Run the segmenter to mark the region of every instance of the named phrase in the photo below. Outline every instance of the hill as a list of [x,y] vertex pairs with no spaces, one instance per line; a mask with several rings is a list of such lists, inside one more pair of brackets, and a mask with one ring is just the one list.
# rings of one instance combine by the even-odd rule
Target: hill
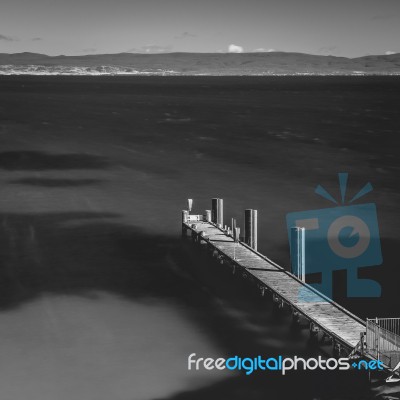
[[365,74],[400,74],[400,54],[367,56],[358,58],[312,55],[300,53],[270,52],[272,53],[242,53],[238,54],[222,53],[181,53],[147,54],[126,53],[72,56],[50,56],[33,53],[0,54],[0,74],[118,74],[219,75],[246,75],[309,74],[332,75]]

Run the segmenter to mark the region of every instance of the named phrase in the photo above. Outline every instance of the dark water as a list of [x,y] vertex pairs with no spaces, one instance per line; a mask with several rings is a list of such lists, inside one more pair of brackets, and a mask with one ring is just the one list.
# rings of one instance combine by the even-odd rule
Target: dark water
[[195,199],[196,212],[209,208],[211,197],[224,197],[227,222],[232,215],[241,219],[245,208],[259,209],[259,250],[284,265],[289,265],[285,218],[287,212],[332,206],[313,192],[319,183],[339,198],[337,172],[349,172],[349,195],[353,195],[369,180],[375,188],[366,200],[377,204],[384,261],[383,266],[360,269],[360,275],[380,281],[383,291],[382,299],[345,299],[342,273],[335,274],[335,298],[362,317],[399,316],[397,252],[400,241],[399,215],[400,79],[393,77],[270,77],[266,78],[154,77],[115,78],[53,77],[0,77],[0,308],[1,399],[116,399],[279,398],[329,399],[389,396],[399,399],[398,387],[367,386],[362,376],[339,374],[293,374],[285,378],[260,374],[250,377],[217,372],[188,372],[186,366],[188,353],[216,357],[237,354],[313,354],[305,333],[292,332],[284,321],[271,314],[270,305],[257,297],[254,291],[193,252],[180,241],[180,212],[189,196]]

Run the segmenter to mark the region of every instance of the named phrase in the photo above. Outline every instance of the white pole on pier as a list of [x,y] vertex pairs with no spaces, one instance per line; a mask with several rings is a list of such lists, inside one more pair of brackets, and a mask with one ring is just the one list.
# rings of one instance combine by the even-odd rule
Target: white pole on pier
[[292,272],[294,274],[301,280],[305,283],[305,273],[306,275],[305,266],[305,228],[301,227],[291,227],[291,243],[290,250],[291,254]]
[[188,208],[189,214],[192,210],[193,202],[193,199],[188,199]]

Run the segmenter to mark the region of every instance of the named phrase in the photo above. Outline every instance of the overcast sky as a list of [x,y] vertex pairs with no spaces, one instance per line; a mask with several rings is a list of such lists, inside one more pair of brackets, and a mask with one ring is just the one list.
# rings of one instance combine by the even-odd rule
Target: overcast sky
[[130,52],[171,52],[176,51],[193,52],[260,51],[277,50],[356,57],[371,54],[381,54],[400,51],[400,0],[157,0],[0,0],[0,51],[9,53],[27,51],[56,55]]

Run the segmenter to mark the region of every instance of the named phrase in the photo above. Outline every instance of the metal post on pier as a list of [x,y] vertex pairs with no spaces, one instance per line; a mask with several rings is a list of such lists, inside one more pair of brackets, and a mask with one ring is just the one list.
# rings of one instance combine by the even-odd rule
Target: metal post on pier
[[240,228],[236,227],[235,226],[234,235],[234,260],[236,260],[236,248],[238,241],[239,243],[240,232]]
[[223,199],[218,199],[218,220],[217,224],[221,225],[222,227],[223,223]]
[[186,223],[188,222],[188,218],[189,214],[188,210],[182,210],[182,223]]
[[217,198],[213,198],[212,201],[212,213],[211,211],[212,217],[212,222],[216,224],[218,225],[216,226],[222,227],[223,225],[223,199]]
[[245,212],[245,243],[257,251],[257,232],[258,218],[258,214],[257,210],[250,209],[246,209]]
[[216,224],[217,223],[218,209],[218,198],[213,198],[212,200],[211,219],[212,217],[211,222]]
[[291,239],[290,252],[292,268],[292,273],[296,275],[301,281],[305,282],[305,228],[301,227],[291,227]]
[[377,317],[376,316],[375,320],[377,328],[376,341],[377,359],[380,360],[380,337],[381,335],[379,322]]
[[240,238],[240,228],[236,226],[236,225],[235,223],[235,228],[233,232],[233,237],[235,242],[239,242]]

